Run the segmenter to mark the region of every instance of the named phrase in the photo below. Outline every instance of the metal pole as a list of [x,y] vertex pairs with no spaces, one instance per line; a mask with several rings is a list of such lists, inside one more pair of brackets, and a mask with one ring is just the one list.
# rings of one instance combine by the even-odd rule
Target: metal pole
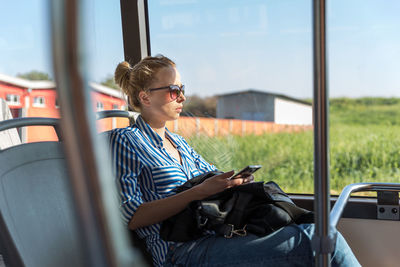
[[121,12],[122,31],[123,35],[124,50],[125,60],[127,61],[132,65],[136,64],[143,58],[150,55],[150,43],[148,13],[148,5],[147,0],[120,0]]
[[116,190],[110,168],[106,161],[107,151],[99,141],[95,123],[96,119],[92,110],[92,103],[88,82],[83,74],[85,67],[84,25],[82,23],[86,1],[72,0],[60,0],[58,1],[49,1],[50,6],[51,26],[54,71],[57,85],[57,93],[60,100],[61,122],[61,129],[65,138],[63,144],[69,171],[70,182],[74,196],[74,203],[83,243],[84,253],[87,257],[87,266],[131,266],[135,264],[141,264],[139,257],[132,252],[127,239],[128,232],[123,229],[119,214]]
[[[148,0],[120,0],[121,16],[122,30],[125,61],[129,62],[132,66],[136,64],[145,57],[151,54],[148,8]],[[127,99],[128,105],[128,110],[133,111],[129,102],[129,98]],[[134,121],[130,119],[130,124],[134,124]]]
[[327,83],[326,41],[326,5],[325,0],[313,0],[313,65],[314,87],[314,103],[313,107],[314,133],[314,191],[315,199],[314,203],[315,219],[315,232],[313,238],[313,248],[316,254],[315,258],[316,266],[330,266],[330,254],[333,250],[335,237],[330,233],[329,222],[330,202],[329,167],[329,134],[328,119],[329,103]]

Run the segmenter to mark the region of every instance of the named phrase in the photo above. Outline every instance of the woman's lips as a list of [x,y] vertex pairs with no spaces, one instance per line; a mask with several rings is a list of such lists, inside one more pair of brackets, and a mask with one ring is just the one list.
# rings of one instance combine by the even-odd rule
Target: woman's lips
[[182,107],[178,108],[176,108],[176,111],[181,112],[182,112]]

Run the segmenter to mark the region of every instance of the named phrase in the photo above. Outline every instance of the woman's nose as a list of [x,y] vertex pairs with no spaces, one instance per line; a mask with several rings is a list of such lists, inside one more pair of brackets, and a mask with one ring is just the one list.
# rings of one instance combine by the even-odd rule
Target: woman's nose
[[177,100],[179,101],[177,102],[183,102],[187,99],[186,98],[183,93],[181,93]]

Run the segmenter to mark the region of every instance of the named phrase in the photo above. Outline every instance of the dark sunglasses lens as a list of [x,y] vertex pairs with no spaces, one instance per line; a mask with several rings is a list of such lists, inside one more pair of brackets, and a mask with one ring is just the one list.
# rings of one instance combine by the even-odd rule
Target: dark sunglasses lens
[[176,99],[182,94],[183,96],[184,94],[184,86],[182,86],[182,90],[179,86],[171,86],[170,89],[170,94],[171,98],[175,100]]
[[171,89],[170,92],[171,99],[177,99],[180,95],[180,90],[178,89]]

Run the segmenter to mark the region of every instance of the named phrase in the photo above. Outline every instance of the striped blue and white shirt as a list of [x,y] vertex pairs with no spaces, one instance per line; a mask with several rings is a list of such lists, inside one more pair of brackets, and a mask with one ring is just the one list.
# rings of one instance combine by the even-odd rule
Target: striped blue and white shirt
[[[138,207],[144,202],[148,202],[167,197],[174,194],[173,189],[195,176],[212,170],[216,170],[215,166],[207,162],[191,148],[182,136],[172,133],[167,128],[165,133],[179,152],[182,160],[182,164],[169,154],[163,147],[163,143],[162,139],[139,115],[134,125],[125,128],[115,129],[111,132],[111,146],[117,182],[121,203],[121,211],[124,222],[128,224]],[[152,253],[154,266],[162,266],[168,251],[168,242],[162,240],[159,235],[160,228],[160,224],[155,224],[150,226],[137,229],[136,231],[140,238],[145,239],[148,250]]]

